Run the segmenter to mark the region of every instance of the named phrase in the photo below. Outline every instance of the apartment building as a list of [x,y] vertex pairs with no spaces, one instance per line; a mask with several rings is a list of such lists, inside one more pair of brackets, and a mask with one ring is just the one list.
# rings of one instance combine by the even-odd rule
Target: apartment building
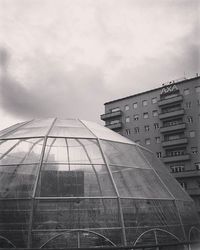
[[200,214],[200,78],[198,75],[192,78],[179,80],[167,83],[158,88],[119,99],[110,101],[105,103],[105,114],[101,115],[101,119],[105,122],[105,126],[152,150],[165,165],[182,186],[190,195],[194,200]]

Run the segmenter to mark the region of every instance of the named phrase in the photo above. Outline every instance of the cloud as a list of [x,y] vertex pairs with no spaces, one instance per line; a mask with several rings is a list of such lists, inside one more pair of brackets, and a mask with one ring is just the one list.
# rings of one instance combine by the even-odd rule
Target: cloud
[[[39,78],[37,76],[38,82],[32,85],[27,82],[27,87],[13,79],[13,77],[7,72],[2,75],[0,87],[0,98],[2,107],[7,111],[18,117],[28,118],[33,117],[62,116],[60,117],[74,117],[74,115],[82,118],[90,114],[97,115],[97,111],[95,107],[100,106],[101,101],[105,93],[104,85],[101,70],[87,65],[78,65],[73,69],[69,71],[64,71],[58,68],[57,65],[48,64],[47,60],[45,68],[37,67],[37,72],[31,72],[39,75],[42,71],[46,74]],[[52,68],[48,67],[51,65]]]
[[110,100],[161,86],[161,83],[186,75],[193,75],[199,71],[199,33],[198,0],[191,0],[189,5],[187,0],[168,0],[164,1],[152,0],[108,0],[97,1],[93,0],[79,1],[61,0],[57,2],[49,0],[42,1],[37,0],[31,1],[18,0],[14,2],[0,0],[1,21],[0,26],[0,39],[10,51],[10,59],[8,66],[7,75],[1,80],[0,91],[0,109],[18,117],[26,118],[31,117],[51,116],[78,117],[91,120],[99,120],[99,116],[103,111],[103,103]]

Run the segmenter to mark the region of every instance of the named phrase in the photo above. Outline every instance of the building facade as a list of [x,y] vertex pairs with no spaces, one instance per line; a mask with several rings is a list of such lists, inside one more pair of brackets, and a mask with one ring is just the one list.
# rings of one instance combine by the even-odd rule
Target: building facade
[[137,94],[105,103],[105,114],[101,115],[101,119],[105,121],[105,126],[152,150],[184,188],[194,200],[197,206],[198,211],[200,214],[200,76],[195,77],[172,82],[165,84],[161,87]]

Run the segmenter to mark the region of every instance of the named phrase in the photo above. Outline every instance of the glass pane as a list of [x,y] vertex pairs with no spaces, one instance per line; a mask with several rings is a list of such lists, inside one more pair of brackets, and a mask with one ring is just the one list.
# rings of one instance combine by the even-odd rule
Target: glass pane
[[180,226],[180,222],[178,213],[174,203],[174,201],[166,200],[145,200],[125,199],[121,199],[122,209],[123,211],[125,227],[145,227],[149,226],[153,228],[161,226]]
[[112,174],[120,196],[123,197],[128,197],[149,198],[172,199],[168,192],[160,181],[157,176],[153,171],[153,170],[133,168],[131,167],[117,167],[114,166],[110,167]]
[[39,120],[36,120],[32,121],[26,125],[25,125],[18,129],[14,132],[11,133],[4,137],[7,138],[17,138],[32,137],[36,137],[45,136],[50,128],[53,121],[53,119],[44,119]]
[[68,153],[67,143],[67,139],[63,138],[51,138],[47,140],[46,146],[45,153],[44,157],[43,162],[69,162]]
[[177,207],[178,207],[181,218],[184,225],[185,231],[187,236],[189,236],[189,233],[192,227],[196,225],[198,228],[200,224],[199,217],[196,210],[195,206],[193,202],[181,201],[176,201]]
[[[183,232],[180,226],[176,227],[176,226],[171,227],[169,232],[167,227],[163,226],[158,228],[146,227],[130,228],[126,228],[126,232],[127,242],[128,245],[134,245],[136,242],[136,246],[143,245],[155,245],[157,240],[159,244],[177,243],[179,241],[185,241],[183,235],[179,235]],[[165,248],[162,247],[162,249],[169,250],[183,250],[183,248],[172,247],[171,249],[169,246]],[[156,250],[158,249],[152,248],[147,248],[147,250]]]
[[0,143],[0,158],[1,160],[4,155],[5,154],[9,153],[10,150],[19,144],[20,140],[1,140]]
[[88,153],[84,147],[83,146],[83,142],[82,144],[76,139],[68,139],[69,154],[70,162],[71,163],[85,163],[85,164],[89,163],[90,164],[91,162]]
[[53,127],[67,127],[65,128],[70,127],[85,127],[79,120],[75,119],[57,119],[56,122],[55,122]]
[[69,149],[69,155],[70,163],[87,163],[92,164],[90,163],[97,164],[103,164],[104,162],[98,145],[96,140],[92,140],[76,139],[68,139],[67,141]]
[[4,249],[8,248],[8,249],[12,248],[10,249],[15,248],[15,245],[10,241],[6,238],[0,235],[0,247]]
[[0,168],[0,197],[12,198],[23,197],[31,197],[36,177],[38,165],[7,165],[5,166],[1,165]]
[[42,168],[37,194],[38,196],[45,197],[84,197],[107,196],[116,196],[109,174],[105,165],[77,165],[59,164],[44,164]]
[[134,144],[134,142],[130,140],[125,137],[124,137],[113,131],[98,124],[93,122],[87,121],[85,121],[81,120],[90,131],[97,137],[101,139],[108,140],[110,140],[125,143]]
[[0,131],[0,137],[3,137],[10,133],[14,130],[26,123],[27,122],[21,122],[23,123],[18,123],[9,127],[5,129]]
[[39,128],[22,128],[18,130],[10,135],[6,136],[6,138],[16,138],[33,137],[38,137],[45,136],[46,132],[47,132],[47,128],[42,128],[43,127]]
[[109,141],[102,141],[102,145],[104,153],[105,154],[109,164],[113,165],[126,166],[141,168],[150,168],[149,166],[136,150],[136,146],[134,145],[119,143],[117,143]]
[[73,128],[67,127],[69,128],[65,127],[54,127],[51,132],[50,135],[51,136],[64,137],[68,137],[85,138],[94,138],[93,134],[88,130],[85,128],[81,128],[79,127],[75,128],[71,127]]
[[[28,231],[30,220],[30,215],[31,205],[30,201],[26,200],[25,201],[13,200],[1,200],[0,203],[0,236],[7,238],[13,245],[20,248],[28,246],[27,245],[27,239]],[[1,248],[2,247],[5,246],[0,244]],[[1,241],[0,242],[0,243],[4,244]]]
[[47,128],[47,132],[48,130],[51,126],[54,120],[53,118],[49,118],[47,119],[36,119],[32,121],[23,127],[28,128],[38,128],[45,127]]
[[38,230],[47,229],[52,229],[56,230],[63,229],[82,229],[87,228],[88,230],[91,228],[107,228],[118,227],[120,226],[119,217],[118,204],[117,199],[67,199],[69,200],[43,201],[38,201],[35,209],[34,218],[34,229]]
[[182,189],[180,185],[169,172],[160,160],[157,159],[152,153],[147,150],[138,147],[142,152],[145,156],[148,161],[151,165],[151,166],[157,173],[162,180],[162,181],[173,196],[177,199],[189,201],[193,201],[192,200],[186,192]]
[[[32,234],[32,242],[31,246],[34,248],[42,248],[43,245],[45,245],[44,248],[46,247],[47,249],[48,245],[49,244],[45,244],[53,238],[57,236],[60,232],[56,231],[48,231],[44,230],[46,231],[40,230],[42,231],[33,231]],[[57,248],[59,249],[58,246]]]
[[[94,231],[102,235],[117,246],[124,246],[123,241],[122,231],[121,227],[120,229],[111,228],[109,229],[103,228],[105,229],[98,229],[97,231],[97,229]],[[110,244],[109,246],[111,246]]]
[[27,140],[8,140],[0,145],[0,163],[1,165],[6,164],[21,164],[34,163],[39,162],[43,144],[43,139],[29,139]]
[[[18,249],[27,248],[28,236],[28,231],[18,230],[9,230],[7,231],[0,231],[0,236],[1,236],[9,240],[10,243],[15,246],[13,249]],[[4,245],[3,244],[5,244],[5,240],[4,243],[0,238],[0,244],[3,242],[2,246],[2,249],[6,249],[10,246],[8,245],[7,244],[6,248],[3,248]],[[1,245],[0,246],[1,248]]]
[[60,119],[56,121],[49,135],[49,136],[68,137],[79,137],[84,138],[82,137],[89,138],[94,138],[94,136],[80,121],[71,119],[65,120],[60,120]]
[[99,234],[92,233],[85,231],[87,232],[77,232],[80,234],[78,235],[80,238],[80,247],[86,248],[95,247],[104,247],[113,246],[115,245],[104,237],[106,236]]
[[0,230],[27,230],[29,225],[30,214],[31,204],[29,200],[24,201],[20,200],[1,200],[0,203]]
[[[148,231],[144,232],[146,231],[141,229],[139,230],[141,234],[138,236],[141,238],[137,239],[139,238],[135,239],[137,240],[136,246],[141,245],[156,245],[156,239],[154,231],[150,230],[152,231]],[[151,248],[153,249],[150,248],[150,250],[158,250],[155,248]]]
[[[156,230],[156,236],[159,244],[168,244],[169,242],[172,243],[178,243],[179,241],[176,237],[178,236],[174,235],[170,235],[169,233],[159,230]],[[167,246],[165,250],[169,249],[170,250],[174,250],[174,247],[170,247],[172,248],[168,247],[167,249]],[[184,249],[182,245],[182,247],[180,246],[179,250],[180,248],[180,250]],[[182,228],[178,229],[181,230],[181,229]],[[178,248],[176,249],[178,250]],[[183,237],[182,238],[183,240]]]
[[71,232],[59,233],[61,234],[57,237],[55,237],[49,241],[44,245],[45,250],[46,249],[50,248],[51,249],[59,249],[74,248],[78,248],[78,232],[74,231],[76,232]]
[[104,163],[101,152],[98,145],[96,140],[78,139],[54,138],[50,138],[47,142],[45,153],[44,162],[68,162],[78,164],[102,164]]
[[[105,246],[103,247],[109,246],[113,246],[112,242],[117,245],[121,245],[122,243],[121,239],[122,233],[120,229],[105,229],[99,230],[93,229],[91,233],[89,230],[80,231],[82,230],[69,231],[63,232],[34,232],[32,237],[33,241],[32,246],[34,247],[38,247],[38,248],[42,246],[45,248],[53,248],[57,249],[64,248],[77,248],[78,246],[84,248],[96,247]],[[79,243],[78,242],[78,236],[79,238]]]

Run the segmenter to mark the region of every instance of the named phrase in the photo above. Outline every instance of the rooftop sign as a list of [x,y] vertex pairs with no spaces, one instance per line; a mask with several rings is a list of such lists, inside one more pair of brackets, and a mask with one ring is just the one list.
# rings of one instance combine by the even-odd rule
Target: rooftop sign
[[167,94],[171,94],[171,93],[179,91],[178,87],[174,84],[175,85],[170,85],[163,87],[161,91],[161,95]]

